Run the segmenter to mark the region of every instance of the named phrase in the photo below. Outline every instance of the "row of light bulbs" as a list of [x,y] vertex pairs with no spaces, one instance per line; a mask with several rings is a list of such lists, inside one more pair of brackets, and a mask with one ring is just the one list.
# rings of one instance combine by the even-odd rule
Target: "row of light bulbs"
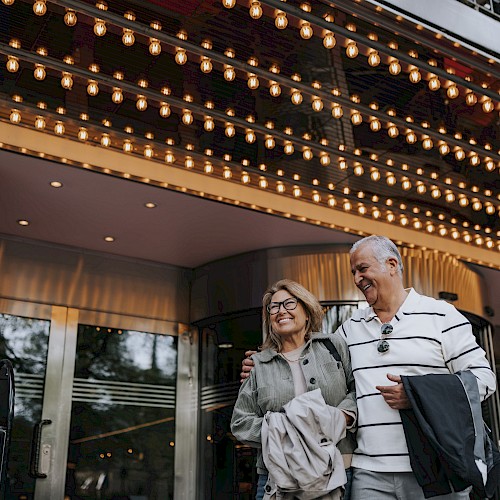
[[[456,196],[451,189],[445,189],[444,194],[445,201],[452,204],[455,200],[463,208],[470,204],[473,211],[479,211],[484,208],[487,214],[492,215],[500,211],[500,207],[495,208],[492,202],[483,203],[477,198],[473,197],[470,199],[462,193]],[[429,187],[422,181],[417,181],[415,187],[418,194],[423,195],[429,190],[431,197],[438,200],[443,194],[443,190],[434,184]],[[12,109],[10,115],[10,121],[15,124],[21,124],[21,112],[17,109]],[[46,119],[39,114],[34,121],[34,125],[37,130],[44,130],[46,126]],[[63,121],[57,120],[54,126],[54,134],[59,135],[64,135],[66,131]],[[80,127],[77,134],[78,140],[85,141],[89,140],[89,133],[87,127]],[[104,147],[111,147],[112,143],[110,134],[102,133],[100,137],[100,144]],[[155,156],[154,147],[150,144],[146,144],[143,150],[144,157],[151,159]],[[125,139],[122,144],[122,148],[125,153],[130,153],[135,150],[131,139]],[[370,167],[370,177],[372,181],[377,182],[382,178],[380,171],[374,167]],[[387,172],[385,176],[386,183],[390,186],[394,186],[397,182],[396,175],[392,172]],[[402,176],[401,186],[404,191],[410,190],[414,186],[408,177]],[[172,151],[168,150],[165,155],[165,162],[172,165],[176,160]],[[364,167],[358,162],[353,170],[355,175],[364,175]],[[187,155],[185,161],[185,167],[190,169],[194,167],[194,161],[191,155]],[[339,156],[338,166],[341,171],[348,168],[345,158]],[[210,161],[206,161],[204,168],[205,173],[213,173],[213,167]],[[246,172],[242,179],[242,183],[248,183],[244,180],[250,178]],[[224,177],[230,179],[230,171],[225,170]],[[264,187],[265,177],[260,177],[264,180],[259,181],[259,186]],[[282,192],[278,187],[278,192]]]
[[[333,195],[329,194],[325,200],[317,189],[312,189],[310,194],[311,200],[315,203],[323,203],[332,208],[341,208],[347,212],[356,210],[359,215],[370,216],[376,219],[384,219],[391,223],[397,222],[401,225],[423,230],[456,239],[460,238],[467,243],[473,242],[479,246],[485,246],[489,249],[495,248],[495,243],[489,236],[473,235],[467,230],[460,232],[456,227],[449,229],[442,223],[438,223],[428,220],[424,223],[417,217],[410,218],[404,213],[397,215],[390,208],[386,210],[385,214],[376,206],[369,209],[361,202],[355,203],[347,197],[340,201]],[[153,144],[146,144],[143,148],[143,154],[145,158],[152,159],[156,156]],[[131,139],[123,139],[122,148],[125,153],[133,153],[136,149]],[[188,169],[195,169],[196,161],[190,153],[184,156],[184,166]],[[54,134],[59,135],[64,135],[66,130],[63,120],[57,120],[54,126]],[[173,149],[167,149],[164,158],[165,163],[171,165],[177,161]],[[77,138],[82,141],[89,141],[89,130],[85,127],[79,127]],[[99,141],[103,147],[111,147],[112,144],[110,134],[102,133]],[[204,160],[203,165],[203,172],[210,174],[215,172],[214,163],[210,160]],[[268,179],[264,175],[259,175],[256,185],[262,189],[266,189],[270,186]],[[295,198],[301,198],[303,194],[303,187],[293,184],[290,193]],[[45,129],[46,119],[38,114],[33,125],[39,130]],[[11,123],[21,124],[20,110],[12,109],[10,117]],[[247,185],[252,183],[251,176],[247,171],[243,170],[240,175],[240,182]],[[228,180],[233,178],[233,172],[229,166],[225,165],[222,168],[222,177]],[[283,181],[277,180],[275,187],[277,193],[284,194],[288,191]],[[462,207],[469,205],[469,201],[464,195],[459,195],[459,203]],[[473,210],[479,210],[480,201],[476,199],[471,199]],[[418,183],[417,190],[421,195],[427,188],[423,183]],[[492,214],[497,210],[490,202],[486,209],[487,213]],[[343,196],[351,194],[349,188],[344,188]],[[381,200],[375,195],[371,200],[375,203]],[[418,214],[421,210],[414,206],[413,213]],[[485,233],[491,233],[491,228],[484,228]],[[442,221],[446,218],[440,213],[438,218]],[[360,192],[357,197],[362,199],[365,195]],[[387,200],[387,206],[392,207],[392,201]],[[450,224],[456,224],[458,220],[452,219]],[[481,230],[480,226],[474,226],[475,231]],[[426,217],[431,217],[432,213],[426,212]],[[372,178],[376,176],[374,169],[371,174]],[[452,202],[449,198],[451,191],[447,195],[447,201]],[[406,205],[402,205],[401,210],[407,209]],[[469,227],[468,223],[464,221],[464,227]],[[496,247],[500,251],[500,242]],[[394,177],[393,174],[386,177]],[[435,187],[430,188],[434,191]]]

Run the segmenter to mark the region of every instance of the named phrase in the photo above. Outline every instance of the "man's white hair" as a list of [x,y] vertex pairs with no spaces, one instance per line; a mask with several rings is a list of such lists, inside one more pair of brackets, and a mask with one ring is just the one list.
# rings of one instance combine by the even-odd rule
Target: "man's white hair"
[[403,265],[401,255],[395,244],[388,238],[384,236],[373,235],[361,239],[354,243],[351,248],[349,253],[352,254],[362,246],[369,245],[372,250],[375,257],[380,264],[385,264],[388,258],[393,258],[397,259],[398,265],[398,273],[401,277],[403,274]]

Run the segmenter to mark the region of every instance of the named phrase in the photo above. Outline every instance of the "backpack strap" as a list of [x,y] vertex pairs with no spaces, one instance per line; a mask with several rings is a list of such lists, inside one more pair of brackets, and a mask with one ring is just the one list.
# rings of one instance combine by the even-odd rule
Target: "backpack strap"
[[329,351],[333,357],[337,362],[341,362],[341,358],[335,346],[331,340],[332,339],[326,338],[325,339],[321,339],[321,340],[325,346]]

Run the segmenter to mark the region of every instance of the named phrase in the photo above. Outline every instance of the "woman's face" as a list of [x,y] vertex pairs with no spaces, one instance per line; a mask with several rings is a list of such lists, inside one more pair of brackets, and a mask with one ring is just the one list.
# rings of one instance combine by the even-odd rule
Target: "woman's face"
[[[287,337],[300,336],[305,337],[306,329],[307,315],[305,310],[301,303],[286,290],[280,290],[272,295],[270,306],[275,306],[280,302],[278,312],[274,314],[269,313],[272,331],[283,338]],[[298,303],[294,309],[287,310],[282,303],[290,299],[294,299]],[[293,305],[293,302],[287,302],[287,304]]]

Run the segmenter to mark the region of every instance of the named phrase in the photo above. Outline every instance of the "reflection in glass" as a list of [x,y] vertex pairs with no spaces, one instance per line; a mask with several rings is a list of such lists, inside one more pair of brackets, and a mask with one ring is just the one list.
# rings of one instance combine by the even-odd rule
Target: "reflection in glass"
[[0,314],[0,359],[9,359],[13,365],[15,380],[15,396],[14,417],[8,469],[8,479],[5,496],[6,500],[22,498],[33,498],[35,484],[35,480],[28,476],[30,447],[32,432],[34,425],[41,420],[46,361],[50,326],[49,321],[4,314]]
[[175,390],[177,367],[177,337],[83,325],[79,325],[76,357],[66,492],[71,499],[96,499],[137,498],[143,500],[167,500],[173,498],[175,431]]

